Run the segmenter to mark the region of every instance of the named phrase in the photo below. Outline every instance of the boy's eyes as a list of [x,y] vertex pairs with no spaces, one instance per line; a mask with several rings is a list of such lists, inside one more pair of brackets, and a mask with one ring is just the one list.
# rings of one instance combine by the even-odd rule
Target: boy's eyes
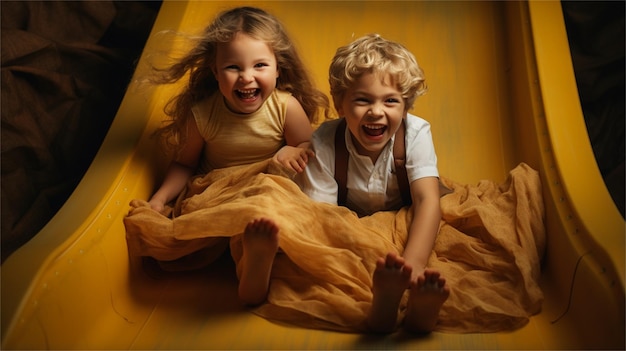
[[[371,100],[368,98],[362,97],[358,97],[354,99],[355,103],[360,104],[358,105],[363,105],[371,103]],[[401,100],[396,98],[388,98],[384,100],[385,105],[386,104],[390,104],[388,105],[394,104],[401,103]]]

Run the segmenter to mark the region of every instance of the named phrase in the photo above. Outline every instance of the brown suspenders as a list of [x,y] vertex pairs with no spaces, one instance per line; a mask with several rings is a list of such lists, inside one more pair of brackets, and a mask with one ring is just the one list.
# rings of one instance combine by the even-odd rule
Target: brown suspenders
[[[345,142],[345,133],[346,123],[343,117],[337,127],[335,135],[335,179],[338,185],[338,205],[345,206],[347,198],[347,174],[349,154]],[[395,170],[401,196],[405,205],[411,205],[412,202],[409,184],[405,166],[405,124],[403,119],[402,124],[396,133],[393,151]]]
[[344,118],[341,118],[341,120],[337,127],[335,134],[335,170],[334,174],[335,180],[338,185],[337,203],[341,206],[345,206],[347,197],[347,171],[349,154],[345,142],[345,133],[346,123]]

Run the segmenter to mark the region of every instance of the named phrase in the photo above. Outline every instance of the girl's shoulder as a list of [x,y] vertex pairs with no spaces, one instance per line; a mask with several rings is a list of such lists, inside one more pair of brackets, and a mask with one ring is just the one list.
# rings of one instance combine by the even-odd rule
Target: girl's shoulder
[[270,96],[276,99],[281,102],[285,102],[289,100],[292,96],[291,92],[285,90],[281,90],[277,88],[276,87]]
[[264,103],[265,108],[269,108],[271,112],[272,111],[276,113],[280,116],[284,117],[288,108],[289,103],[293,99],[295,100],[290,92],[278,89],[274,89],[274,90]]

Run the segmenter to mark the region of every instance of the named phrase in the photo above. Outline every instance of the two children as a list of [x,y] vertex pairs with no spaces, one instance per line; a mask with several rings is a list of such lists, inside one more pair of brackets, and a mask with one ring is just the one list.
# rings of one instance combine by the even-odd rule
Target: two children
[[[313,135],[311,147],[316,156],[309,150],[310,123],[320,108],[326,109],[329,101],[314,87],[278,20],[261,10],[244,7],[224,12],[208,27],[200,43],[178,63],[163,72],[160,83],[172,83],[189,73],[189,86],[169,103],[167,110],[173,121],[159,132],[173,144],[176,154],[163,183],[149,201],[152,208],[158,211],[180,193],[196,170],[203,174],[213,169],[256,162],[271,157],[299,174],[296,179],[303,191],[316,201],[344,204],[360,215],[367,215],[377,211],[397,209],[404,205],[400,184],[408,182],[413,214],[408,241],[402,257],[392,253],[378,259],[373,279],[373,300],[367,323],[373,331],[390,332],[395,326],[400,298],[409,289],[409,304],[404,325],[411,331],[428,331],[434,329],[440,307],[449,295],[449,289],[439,272],[425,268],[438,230],[440,218],[438,176],[435,154],[428,122],[407,113],[416,98],[426,90],[423,75],[412,54],[402,46],[375,35],[363,37],[337,51],[330,68],[331,95],[341,119],[324,123]],[[239,293],[241,299],[250,304],[261,304],[267,297],[273,260],[279,247],[279,229],[269,218],[251,221],[244,230]],[[336,153],[339,148],[347,148],[347,165],[337,164]],[[403,150],[406,157],[404,166],[394,158],[394,149]],[[336,181],[338,169],[343,169],[343,180]]]

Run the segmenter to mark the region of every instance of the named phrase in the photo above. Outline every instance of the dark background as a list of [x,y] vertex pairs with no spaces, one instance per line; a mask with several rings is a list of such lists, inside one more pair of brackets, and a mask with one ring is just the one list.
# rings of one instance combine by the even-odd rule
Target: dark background
[[160,2],[98,1],[0,1],[1,11],[1,184],[1,256],[2,262],[15,250],[32,238],[57,212],[78,184],[95,156],[114,118],[160,7]]
[[625,48],[625,1],[563,1],[562,5],[579,94],[586,124],[598,166],[613,199],[621,213],[624,217],[624,204],[625,182],[624,171],[625,149]]

